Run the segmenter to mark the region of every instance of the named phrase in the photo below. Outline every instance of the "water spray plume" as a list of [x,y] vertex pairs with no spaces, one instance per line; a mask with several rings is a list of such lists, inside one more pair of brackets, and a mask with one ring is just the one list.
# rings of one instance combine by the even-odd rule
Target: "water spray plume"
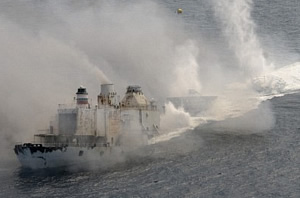
[[198,72],[199,74],[199,66],[197,60],[198,52],[198,48],[191,39],[184,44],[185,45],[177,46],[176,49],[176,55],[175,62],[174,75],[176,78],[173,83],[173,87],[171,89],[171,95],[174,96],[183,96],[189,94],[187,93],[189,89],[193,89],[200,93],[201,89],[201,81],[200,83]]
[[[241,121],[238,119],[233,119],[242,116],[251,110],[256,109],[256,112],[264,113],[266,116],[265,120],[272,120],[273,115],[269,105],[265,107],[259,106],[261,101],[257,92],[253,90],[253,78],[260,76],[273,70],[273,65],[269,63],[264,56],[264,52],[256,33],[256,26],[251,16],[252,6],[253,4],[251,0],[236,0],[220,1],[214,0],[213,5],[216,17],[218,18],[223,29],[224,34],[230,48],[234,53],[234,57],[237,61],[237,70],[234,71],[232,75],[232,81],[224,85],[222,91],[214,102],[211,108],[207,112],[208,115],[220,120],[232,119],[228,125],[228,127],[232,126],[232,128],[238,125],[238,129],[242,131],[243,127],[249,129],[249,125],[234,123]],[[260,123],[260,129],[264,129],[263,123]],[[274,123],[270,122],[266,128],[267,128]],[[267,119],[268,116],[271,119]]]
[[252,79],[250,78],[256,77],[272,70],[273,69],[273,65],[267,62],[266,58],[264,56],[264,52],[258,39],[256,35],[256,26],[251,17],[252,5],[253,4],[252,0],[230,0],[226,1],[214,1],[216,13],[217,17],[219,17],[222,23],[225,28],[224,32],[226,37],[228,38],[229,46],[234,52],[238,61],[240,70],[247,79]]
[[179,128],[189,127],[191,124],[191,116],[186,112],[185,112],[183,108],[176,109],[173,104],[169,102],[165,106],[165,114],[161,116],[161,129],[164,130],[173,130]]

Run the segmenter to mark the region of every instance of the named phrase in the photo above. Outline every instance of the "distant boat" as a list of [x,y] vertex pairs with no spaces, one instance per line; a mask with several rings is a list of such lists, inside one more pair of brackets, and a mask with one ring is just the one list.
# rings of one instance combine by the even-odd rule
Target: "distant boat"
[[216,100],[217,96],[203,96],[199,94],[196,90],[190,88],[189,93],[187,96],[175,97],[169,97],[167,98],[167,102],[171,102],[177,108],[178,108],[182,107],[185,111],[189,113],[190,115],[195,116],[202,112],[206,110],[211,106],[212,102]]

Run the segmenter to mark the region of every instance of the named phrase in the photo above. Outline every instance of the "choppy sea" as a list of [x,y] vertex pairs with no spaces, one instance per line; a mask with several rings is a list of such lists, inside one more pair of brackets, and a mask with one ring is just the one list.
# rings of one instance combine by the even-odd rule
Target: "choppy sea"
[[[291,197],[296,198],[300,197],[300,94],[295,91],[291,93],[284,93],[265,102],[270,106],[274,115],[274,125],[271,129],[260,131],[253,131],[248,127],[246,132],[220,127],[217,121],[211,121],[197,127],[167,141],[163,141],[150,146],[153,151],[150,155],[137,157],[104,169],[90,170],[75,170],[57,169],[31,170],[22,168],[14,157],[13,148],[4,150],[11,153],[11,159],[0,160],[0,197],[128,197],[243,197]],[[251,13],[251,17],[256,26],[256,33],[262,45],[268,52],[268,58],[272,60],[280,67],[300,61],[300,0],[253,0]],[[165,0],[157,3],[183,20],[186,33],[193,38],[205,39],[214,46],[220,46],[218,54],[224,59],[231,52],[226,52],[227,46],[221,33],[219,23],[215,18],[215,14],[212,8],[212,4],[210,0],[188,1]],[[0,1],[0,15],[15,21],[20,20],[24,26],[32,25],[30,20],[40,23],[52,23],[41,10],[45,10],[42,1],[27,0],[29,1]],[[79,9],[80,5],[73,6],[76,1],[67,1],[72,9]],[[183,12],[180,16],[175,13],[177,8],[182,8]],[[126,4],[133,3],[121,1]],[[294,78],[298,77],[294,73]]]

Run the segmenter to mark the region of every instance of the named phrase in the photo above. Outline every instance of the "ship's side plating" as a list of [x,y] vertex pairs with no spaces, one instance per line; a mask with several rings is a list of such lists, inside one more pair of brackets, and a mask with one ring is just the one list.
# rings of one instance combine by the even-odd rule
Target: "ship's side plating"
[[34,168],[62,166],[85,161],[100,157],[107,152],[111,152],[112,148],[121,146],[129,142],[132,143],[132,139],[139,144],[147,144],[148,139],[158,133],[160,125],[160,114],[154,102],[147,100],[139,86],[129,86],[122,101],[115,91],[113,84],[102,84],[100,93],[98,96],[97,105],[93,107],[90,106],[87,90],[83,87],[78,88],[76,100],[76,104],[72,105],[59,105],[57,114],[54,120],[50,122],[49,132],[45,134],[38,134],[34,136],[34,143],[28,143],[20,145],[16,145],[14,150],[19,160],[23,166]]

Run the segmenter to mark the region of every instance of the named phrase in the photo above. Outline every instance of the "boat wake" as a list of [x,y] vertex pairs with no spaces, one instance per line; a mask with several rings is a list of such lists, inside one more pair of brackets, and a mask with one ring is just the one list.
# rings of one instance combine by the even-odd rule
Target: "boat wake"
[[161,142],[168,141],[179,136],[188,131],[192,130],[196,127],[202,124],[206,123],[206,120],[200,117],[191,117],[190,120],[191,122],[189,126],[178,128],[171,131],[162,131],[160,135],[154,137],[148,142],[151,144],[155,144]]
[[269,99],[276,96],[281,96],[292,93],[298,92],[300,89],[300,62],[297,62],[290,65],[285,66],[281,68],[277,69],[270,73],[253,79],[253,85],[256,91],[258,92],[267,99]]

